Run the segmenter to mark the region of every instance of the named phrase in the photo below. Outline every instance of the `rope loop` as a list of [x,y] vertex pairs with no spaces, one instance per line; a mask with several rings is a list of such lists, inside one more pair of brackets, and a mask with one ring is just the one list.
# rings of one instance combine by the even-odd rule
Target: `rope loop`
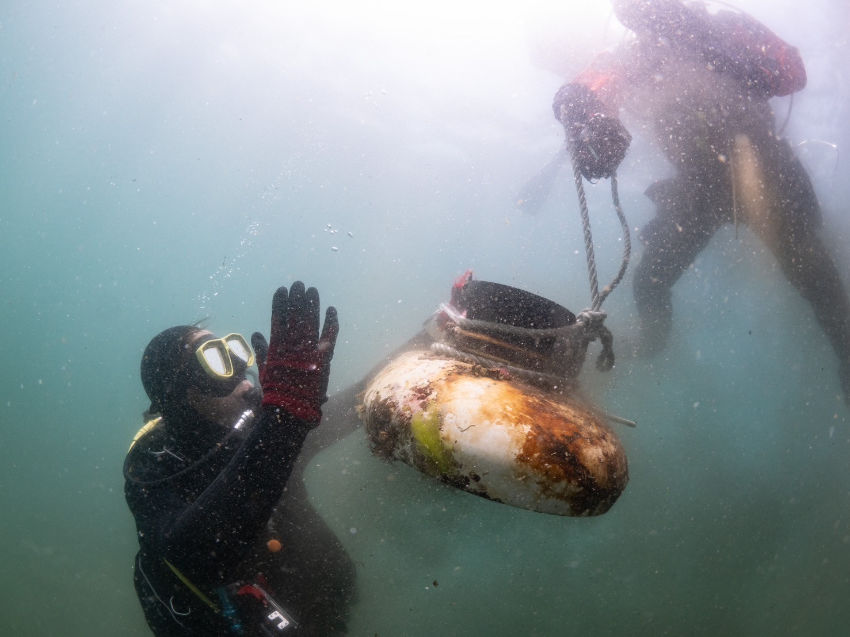
[[596,363],[597,368],[601,371],[608,371],[613,368],[615,360],[613,349],[613,336],[609,329],[604,325],[604,321],[607,316],[605,312],[598,310],[586,309],[577,314],[577,323],[583,327],[586,339],[588,343],[593,341],[599,339],[603,349],[597,358]]

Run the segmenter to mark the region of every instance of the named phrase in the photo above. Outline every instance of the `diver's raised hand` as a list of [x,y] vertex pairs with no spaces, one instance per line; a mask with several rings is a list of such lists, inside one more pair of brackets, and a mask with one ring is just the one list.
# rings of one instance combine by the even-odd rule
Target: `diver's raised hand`
[[591,90],[582,84],[570,83],[563,86],[557,93],[553,102],[553,111],[564,127],[567,138],[568,147],[583,176],[590,181],[611,176],[622,161],[630,144],[631,136],[616,116],[607,112],[608,110]]
[[276,407],[314,426],[321,421],[321,404],[325,402],[332,358],[339,329],[336,309],[332,306],[327,308],[323,327],[320,335],[320,308],[318,291],[314,288],[305,289],[303,282],[297,281],[290,288],[280,287],[273,297],[270,338],[268,344],[260,332],[252,334],[252,342],[257,358],[260,383],[263,390],[263,404]]

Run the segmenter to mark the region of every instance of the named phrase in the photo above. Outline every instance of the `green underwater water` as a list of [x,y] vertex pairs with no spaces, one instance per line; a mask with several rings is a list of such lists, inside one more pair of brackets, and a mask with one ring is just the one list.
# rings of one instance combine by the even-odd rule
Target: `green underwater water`
[[[265,331],[274,288],[302,277],[340,310],[341,327],[330,388],[339,393],[419,329],[462,271],[546,295],[577,312],[589,299],[577,209],[567,174],[537,216],[523,216],[514,207],[515,192],[557,150],[560,134],[548,106],[562,78],[531,64],[523,34],[508,30],[518,9],[491,9],[454,26],[448,4],[408,8],[413,18],[378,2],[385,23],[347,14],[342,3],[319,3],[309,11],[289,3],[65,2],[51,5],[11,3],[0,9],[0,222],[2,350],[8,363],[0,371],[0,633],[4,635],[149,635],[131,583],[136,530],[123,498],[122,462],[146,404],[137,373],[141,352],[151,335],[170,325],[203,319],[215,331]],[[723,229],[675,288],[676,324],[669,348],[652,362],[628,356],[634,326],[630,276],[606,303],[619,364],[607,375],[586,367],[584,391],[611,412],[638,421],[637,429],[617,428],[629,457],[631,482],[611,512],[597,518],[575,519],[535,514],[475,498],[371,455],[362,429],[315,456],[306,475],[312,501],[341,539],[357,565],[358,597],[351,619],[352,635],[839,635],[850,623],[850,412],[840,399],[834,356],[804,301],[788,286],[766,249],[745,229]],[[749,2],[746,7],[800,47],[809,65],[810,85],[793,104],[788,136],[846,144],[850,78],[843,64],[849,44],[836,25],[848,23],[845,3],[819,0],[806,23],[783,18],[790,3]],[[846,284],[850,267],[847,165],[811,148],[812,174],[824,205],[825,224]],[[652,215],[641,193],[656,165],[637,140],[621,172],[621,195],[633,228]],[[602,281],[611,276],[621,254],[605,184],[588,188]],[[443,27],[439,37],[405,29],[427,17]],[[589,16],[588,35],[602,33],[607,13]]]

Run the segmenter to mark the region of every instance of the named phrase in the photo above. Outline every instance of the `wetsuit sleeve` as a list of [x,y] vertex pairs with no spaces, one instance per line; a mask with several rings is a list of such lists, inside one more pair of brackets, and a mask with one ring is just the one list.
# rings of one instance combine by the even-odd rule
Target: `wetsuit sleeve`
[[747,15],[722,10],[710,19],[704,45],[704,55],[720,70],[727,70],[743,81],[750,87],[760,91],[769,96],[784,96],[803,89],[807,81],[805,67],[798,50],[780,38],[764,25]]
[[624,78],[622,65],[614,54],[607,53],[596,58],[593,64],[571,82],[564,85],[558,90],[553,101],[553,113],[564,127],[567,145],[576,167],[586,179],[593,181],[612,176],[623,159],[630,143],[631,136],[620,121],[618,115],[621,98],[620,89]]
[[[553,110],[556,118],[563,122],[564,115],[570,121],[590,118],[590,113],[586,113],[585,104],[592,105],[592,108],[609,116],[616,117],[622,101],[621,96],[622,88],[627,79],[626,68],[623,63],[620,52],[606,51],[596,56],[590,65],[577,76],[560,88],[553,101]],[[575,96],[582,96],[581,101]]]
[[[149,549],[173,564],[196,583],[221,583],[233,576],[232,571],[261,532],[281,494],[311,425],[273,407],[264,407],[259,420],[225,466],[189,504],[171,482],[147,490],[143,497],[148,500],[144,505],[133,507],[137,520],[140,533],[147,536],[140,539]],[[206,479],[199,475],[199,483]]]
[[639,35],[641,39],[662,41],[679,50],[695,52],[713,69],[733,75],[746,87],[767,97],[786,95],[802,89],[806,83],[805,67],[797,49],[784,41],[764,25],[745,13],[725,10],[713,14],[698,5],[686,5],[680,0],[613,0],[614,10],[621,23]]
[[614,51],[605,51],[596,56],[592,63],[572,81],[588,89],[605,108],[606,114],[616,115],[622,102],[622,96],[623,86],[633,78],[628,78],[629,74],[623,62],[623,56],[628,52],[625,48]]

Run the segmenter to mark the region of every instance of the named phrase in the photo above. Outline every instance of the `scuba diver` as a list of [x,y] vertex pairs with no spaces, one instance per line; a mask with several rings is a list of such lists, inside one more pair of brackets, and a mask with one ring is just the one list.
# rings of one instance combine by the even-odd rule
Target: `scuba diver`
[[[283,286],[274,294],[269,342],[258,332],[252,336],[253,349],[239,333],[220,337],[196,326],[176,326],[157,334],[143,351],[140,379],[151,402],[151,419],[135,437],[124,464],[125,496],[136,522],[140,549],[135,560],[134,584],[149,626],[156,635],[236,635],[345,634],[346,613],[352,598],[354,567],[341,545],[310,506],[296,467],[307,436],[321,421],[338,328],[336,309],[328,307],[321,333],[318,291],[295,281],[289,290]],[[256,359],[260,386],[254,386],[246,374]]]
[[654,183],[645,191],[656,207],[655,217],[640,231],[645,250],[634,277],[634,294],[640,319],[638,355],[654,355],[666,345],[672,324],[671,288],[723,224],[745,222],[773,252],[786,278],[810,304],[839,361],[839,378],[846,402],[850,403],[850,302],[836,266],[818,233],[821,222],[820,208],[809,177],[786,140],[780,139],[768,101],[771,97],[789,95],[804,88],[807,75],[798,51],[750,16],[727,9],[712,14],[703,3],[674,0],[612,0],[616,16],[635,36],[613,51],[600,54],[586,71],[560,88],[553,101],[554,114],[565,127],[567,142],[579,170],[588,181],[612,176],[625,154],[632,138],[619,119],[620,108],[635,117],[641,128],[653,131],[654,138],[675,170],[675,176]]

